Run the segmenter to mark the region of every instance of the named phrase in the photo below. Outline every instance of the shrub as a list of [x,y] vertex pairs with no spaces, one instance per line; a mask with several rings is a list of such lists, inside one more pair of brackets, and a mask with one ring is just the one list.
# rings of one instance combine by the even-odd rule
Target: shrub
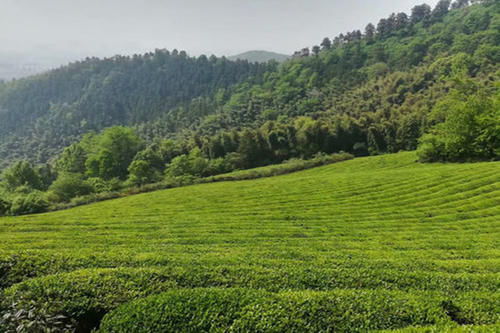
[[247,170],[243,170],[230,173],[213,176],[205,179],[211,181],[225,181],[244,180],[275,176],[286,174],[311,168],[353,159],[353,155],[346,153],[340,153],[331,155],[321,154],[316,154],[311,160],[292,159],[279,164]]
[[71,320],[63,315],[52,315],[43,311],[45,310],[38,311],[35,302],[29,302],[21,309],[16,308],[16,304],[14,304],[9,308],[4,311],[4,315],[0,317],[0,328],[7,332],[49,332],[53,333],[62,332],[69,332],[73,331],[73,326]]
[[446,325],[441,325],[422,327],[410,327],[403,329],[393,330],[389,330],[391,329],[381,331],[378,333],[483,333],[500,332],[500,324],[490,325],[468,325],[460,326],[456,324],[444,324]]
[[213,172],[217,172],[220,170],[225,170],[224,166],[223,159],[210,160],[204,156],[199,148],[195,148],[190,151],[189,155],[182,155],[175,157],[167,167],[165,172],[167,177],[177,177],[189,175],[196,177],[203,177],[211,175]]
[[92,147],[91,151],[85,163],[85,167],[87,171],[87,175],[91,177],[99,177],[108,180],[117,177],[123,180],[128,176],[128,168],[134,157],[141,148],[142,144],[133,129],[120,126],[114,126],[106,129],[99,135],[95,139],[95,147]]
[[26,195],[17,196],[13,201],[10,211],[14,215],[30,214],[41,213],[47,211],[49,207],[49,205],[42,192],[38,191],[34,191]]
[[75,197],[90,194],[94,190],[92,185],[86,182],[82,175],[74,173],[62,173],[50,187],[49,190],[56,194],[59,197],[60,201],[67,201]]
[[[315,292],[309,291],[272,293],[248,289],[209,289],[174,290],[126,304],[105,316],[99,332],[103,333],[120,332],[161,332],[184,331],[253,332],[352,332],[425,325],[452,324],[453,320],[444,306],[441,296],[429,294],[418,295],[411,293],[391,292],[379,290],[336,290],[325,292]],[[469,309],[459,299],[457,308],[460,313],[467,313]]]
[[11,204],[10,203],[10,202],[5,199],[1,198],[0,199],[0,216],[5,215],[9,212]]
[[150,162],[143,160],[134,160],[128,168],[129,174],[129,182],[134,185],[142,185],[154,182],[160,179],[158,172],[155,170]]
[[110,191],[117,191],[123,189],[124,185],[122,181],[118,178],[113,178],[107,181],[108,188],[109,186]]
[[445,143],[443,139],[438,136],[431,134],[425,134],[420,140],[420,145],[417,152],[419,160],[422,162],[442,162],[446,160],[446,152]]
[[[388,269],[384,266],[359,268],[359,264],[347,261],[336,269],[325,269],[292,265],[279,268],[267,268],[250,266],[218,265],[197,265],[192,263],[182,266],[167,266],[159,268],[148,268],[89,269],[34,278],[16,284],[5,290],[1,307],[12,312],[25,308],[34,301],[38,310],[51,316],[63,315],[75,321],[75,325],[96,325],[101,316],[125,302],[175,288],[211,288],[215,287],[260,289],[270,292],[279,292],[283,290],[325,290],[327,293],[317,293],[313,295],[335,295],[346,306],[358,298],[359,312],[381,311],[391,313],[397,308],[406,306],[406,298],[415,296],[414,290],[418,290],[419,296],[415,302],[420,303],[430,301],[442,313],[466,323],[479,324],[495,323],[496,301],[490,294],[498,289],[494,275],[475,276],[468,274],[441,274],[421,272],[415,273]],[[87,267],[106,267],[124,265],[140,267],[146,265],[164,265],[168,259],[164,257],[136,258],[125,255],[121,256],[78,258],[59,256],[49,258],[27,254],[0,262],[1,280],[7,280],[9,284],[40,274],[44,274]],[[378,307],[362,308],[362,304],[380,296]],[[391,301],[388,306],[396,302],[394,308],[381,308],[385,301]],[[349,289],[349,294],[338,294],[335,288]],[[417,315],[421,311],[417,308],[408,312]],[[337,304],[339,313],[346,310]],[[360,314],[353,314],[350,318],[354,320]],[[367,288],[374,290],[365,295]],[[398,289],[407,291],[393,291]],[[258,319],[248,318],[253,321]]]
[[449,95],[437,104],[433,111],[435,118],[445,118],[444,122],[436,125],[430,133],[421,138],[418,153],[419,159],[423,162],[483,160],[500,158],[500,90],[496,101],[482,88],[469,81],[463,81],[457,80],[458,88],[451,91]]
[[92,185],[92,192],[96,193],[107,192],[112,191],[112,186],[110,186],[109,182],[107,182],[101,178],[97,177],[87,178],[87,182],[91,187]]
[[[414,272],[408,271],[408,267],[389,266],[385,263],[359,268],[360,264],[351,260],[341,262],[338,268],[323,268],[304,265],[288,265],[282,264],[280,268],[269,268],[241,265],[236,267],[219,263],[216,268],[210,265],[196,265],[192,263],[186,265],[163,267],[161,271],[163,276],[183,287],[209,287],[214,286],[260,288],[272,291],[288,289],[300,290],[304,289],[327,290],[338,288],[358,289],[379,288],[394,290],[410,290],[414,289],[431,290],[441,290],[461,292],[471,292],[481,290],[491,292],[499,288],[494,274],[444,273]],[[4,273],[0,275],[0,289],[30,278],[48,274],[61,273],[77,269],[96,267],[117,267],[121,266],[136,267],[147,265],[165,265],[166,256],[160,255],[143,258],[136,258],[130,254],[89,256],[63,255],[44,255],[37,252],[30,251],[0,261],[0,265],[5,267]]]
[[77,206],[86,205],[97,202],[113,199],[120,198],[122,195],[118,192],[109,192],[95,193],[88,195],[74,198],[68,203],[61,204],[60,206],[56,206],[56,209],[64,209]]
[[22,185],[18,187],[12,192],[11,193],[19,195],[27,195],[33,191],[33,188],[28,185]]
[[187,155],[181,155],[176,157],[175,157],[167,167],[165,171],[166,176],[169,177],[177,177],[189,174],[190,170],[189,159]]
[[41,178],[37,170],[33,166],[32,164],[26,161],[19,161],[4,171],[2,175],[3,182],[8,190],[13,191],[17,188],[25,185],[33,189],[41,190],[43,185]]
[[330,332],[351,332],[368,331],[389,328],[401,328],[413,325],[435,324],[447,320],[446,316],[440,308],[436,299],[429,298],[426,300],[413,294],[407,294],[394,292],[354,291],[306,292],[286,292],[278,294],[275,302],[256,303],[244,310],[244,314],[233,326],[234,331],[242,331],[265,332],[270,328],[276,332]]
[[225,332],[229,330],[236,319],[241,317],[245,308],[251,304],[264,301],[271,294],[261,291],[242,289],[185,289],[170,291],[164,294],[155,296],[127,304],[105,317],[99,332],[177,332],[181,331],[216,332]]
[[[167,290],[176,285],[166,280],[160,271],[152,269],[123,269],[85,270],[64,274],[52,275],[41,278],[30,280],[12,287],[6,290],[0,306],[6,319],[4,326],[11,327],[18,327],[24,322],[24,318],[20,318],[15,315],[29,308],[37,318],[40,326],[30,327],[34,333],[57,328],[56,326],[45,326],[51,323],[50,319],[60,315],[65,316],[64,325],[70,325],[78,331],[89,331],[97,326],[104,314],[121,304],[131,300]],[[50,298],[50,302],[45,301]]]

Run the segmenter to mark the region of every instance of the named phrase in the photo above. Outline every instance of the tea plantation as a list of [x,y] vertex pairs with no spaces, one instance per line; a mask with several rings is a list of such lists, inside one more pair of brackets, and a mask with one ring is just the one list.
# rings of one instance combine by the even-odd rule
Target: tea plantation
[[440,164],[418,164],[414,152],[357,159],[277,177],[191,186],[143,194],[47,214],[0,219],[0,332],[41,332],[49,327],[53,331],[145,332],[198,331],[231,332],[377,331],[424,332],[500,332],[500,163]]

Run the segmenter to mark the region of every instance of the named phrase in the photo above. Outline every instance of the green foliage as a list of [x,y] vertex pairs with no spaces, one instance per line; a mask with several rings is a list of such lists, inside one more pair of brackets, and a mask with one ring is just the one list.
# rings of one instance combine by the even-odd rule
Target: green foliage
[[[450,322],[446,308],[439,302],[439,298],[432,295],[415,295],[393,292],[375,291],[285,292],[275,294],[245,289],[198,289],[184,290],[180,289],[129,303],[108,314],[104,319],[99,332],[203,331],[208,332],[304,332],[308,331],[321,332],[335,331],[342,332],[364,331],[388,328],[402,328],[410,326],[440,324]],[[349,320],[345,320],[348,313]]]
[[269,177],[281,175],[312,168],[348,160],[349,160],[355,157],[353,155],[345,153],[340,154],[326,155],[319,154],[309,160],[292,159],[278,165],[274,165],[263,167],[247,170],[237,171],[225,174],[221,174],[208,178],[208,180],[219,181],[230,181],[241,180],[256,179],[265,177]]
[[[0,94],[0,158],[0,167],[17,158],[45,162],[87,133],[115,125],[135,126],[139,137],[149,144],[167,137],[186,142],[178,144],[175,155],[161,161],[169,164],[174,157],[187,153],[196,146],[210,159],[224,156],[212,156],[202,146],[201,137],[236,129],[244,136],[241,149],[245,151],[240,168],[260,166],[274,162],[267,152],[255,163],[255,146],[262,146],[257,133],[247,133],[243,129],[256,130],[272,119],[286,126],[293,124],[297,117],[306,116],[329,123],[343,123],[343,128],[327,144],[336,148],[322,152],[330,153],[342,150],[354,153],[354,144],[365,145],[362,153],[378,154],[416,148],[416,142],[430,126],[429,112],[439,100],[443,99],[453,82],[449,78],[442,81],[442,73],[450,70],[450,61],[461,53],[468,57],[467,75],[487,90],[499,79],[500,9],[496,1],[480,1],[469,7],[469,1],[458,1],[449,6],[449,1],[442,0],[433,9],[424,4],[414,7],[411,14],[395,13],[379,22],[377,32],[371,23],[364,36],[358,29],[323,41],[321,50],[305,48],[284,64],[249,64],[244,61],[233,62],[213,57],[188,58],[184,52],[159,50],[142,56],[120,57],[105,60],[91,59],[39,76],[2,85]],[[93,154],[86,168],[91,176],[111,177],[110,173],[119,170],[121,180],[126,178],[128,165],[122,168],[113,164],[113,152],[100,151]],[[81,152],[76,151],[61,163],[62,171],[79,173],[83,169]],[[406,133],[409,118],[418,119]],[[293,152],[279,161],[299,156]],[[226,154],[238,151],[225,147]],[[32,137],[41,138],[34,146]],[[163,165],[154,169],[163,173]]]
[[4,199],[0,197],[0,216],[6,215],[10,210],[10,202],[5,199]]
[[[494,325],[498,323],[498,203],[499,165],[495,162],[467,164],[415,164],[416,153],[400,153],[352,160],[292,174],[249,181],[203,184],[155,192],[42,215],[0,218],[0,288],[2,292],[0,312],[7,314],[29,309],[38,322],[50,323],[56,316],[65,315],[64,323],[90,330],[108,313],[109,329],[121,330],[120,317],[127,327],[135,314],[137,325],[172,325],[173,321],[163,322],[146,297],[165,292],[171,296],[159,295],[157,306],[166,305],[165,313],[178,319],[176,325],[203,325],[221,320],[244,330],[273,326],[282,330],[312,327],[316,330],[327,327],[351,331],[356,327],[391,329],[413,326],[438,328],[456,325]],[[231,307],[229,313],[238,313],[238,293],[225,288],[237,288],[249,293],[251,304],[234,317],[218,317],[216,310]],[[197,315],[185,320],[181,313],[168,311],[176,308],[200,314],[208,307],[206,320]],[[258,169],[255,173],[276,174],[274,170],[289,164]],[[228,177],[246,180],[252,171],[241,171]],[[26,321],[9,316],[8,327],[16,327]],[[115,312],[116,307],[131,302]]]
[[[67,315],[59,320],[63,325],[72,327],[79,331],[89,331],[97,325],[105,313],[127,300],[141,296],[168,290],[173,285],[156,279],[162,278],[155,270],[140,270],[118,269],[120,270],[82,271],[64,276],[49,276],[44,279],[33,281],[29,287],[30,291],[28,295],[23,288],[10,288],[5,294],[1,304],[6,310],[4,316],[7,326],[18,326],[25,321],[24,317],[19,318],[15,314],[28,308],[36,315],[40,316],[42,320],[35,322],[31,328],[33,332],[49,329],[54,329],[62,324],[54,325],[49,319],[59,316],[63,313]],[[46,296],[53,300],[49,303],[41,301]],[[54,300],[56,293],[63,297]],[[18,296],[24,294],[23,300]],[[113,291],[111,295],[108,291]]]
[[197,146],[190,151],[188,155],[183,154],[174,158],[167,166],[165,173],[167,177],[172,177],[191,176],[200,178],[218,174],[221,174],[234,169],[228,167],[228,165],[223,158],[207,159]]
[[87,168],[87,174],[91,177],[99,177],[108,180],[114,178],[126,179],[128,172],[128,167],[141,147],[141,143],[132,129],[123,127],[112,127],[103,131],[97,138],[97,146],[93,147],[89,157],[85,163]]
[[[263,292],[248,290],[232,289],[226,290],[210,289],[206,290],[199,289],[195,290],[180,290],[132,303],[122,307],[104,320],[100,332],[120,332],[173,331],[193,331],[216,332],[225,332],[229,331],[235,320],[242,315],[242,311],[252,303],[265,300],[267,295]],[[135,315],[136,323],[131,325],[131,321]]]
[[134,160],[128,168],[129,176],[129,180],[132,184],[137,185],[143,185],[148,183],[152,183],[159,180],[161,175],[153,169],[152,164],[147,161],[143,160]]
[[174,158],[165,171],[167,176],[176,177],[182,176],[190,173],[190,166],[189,159],[187,155],[182,155]]
[[32,189],[38,190],[42,190],[42,181],[37,171],[33,166],[33,165],[26,161],[18,161],[13,165],[2,173],[2,181],[4,185],[8,190],[13,191],[22,186],[26,186]]
[[470,81],[460,81],[458,89],[453,89],[448,96],[439,102],[434,109],[435,117],[445,118],[444,122],[438,124],[432,129],[431,133],[423,137],[419,149],[419,159],[424,162],[447,161],[456,161],[494,159],[500,158],[500,102],[500,93],[497,92],[496,101],[482,89]]
[[86,183],[89,184],[92,188],[92,192],[99,193],[104,192],[108,192],[116,190],[120,188],[120,181],[116,179],[112,179],[111,181],[106,181],[100,178],[97,177],[87,178]]
[[[0,218],[0,331],[22,330],[87,331],[100,327],[103,332],[192,330],[235,331],[362,331],[381,329],[424,330],[496,329],[498,325],[499,162],[467,164],[421,164],[414,152],[362,158],[289,175],[243,182],[223,182],[278,175],[353,157],[349,155],[323,155],[345,151],[359,156],[416,149],[421,134],[433,129],[422,139],[418,157],[428,160],[498,159],[500,97],[493,87],[499,79],[500,6],[496,0],[468,7],[468,1],[442,1],[433,9],[426,5],[414,7],[411,16],[398,12],[366,28],[366,36],[356,30],[322,42],[323,48],[305,48],[284,64],[253,65],[208,57],[190,58],[183,52],[160,51],[142,56],[90,59],[45,74],[0,86],[0,161],[28,158],[46,162],[67,146],[54,166],[60,175],[51,188],[67,201],[81,190],[112,191],[73,198],[59,208],[165,188],[190,185],[42,215]],[[42,191],[55,179],[51,167],[34,167],[23,161],[3,173],[2,201],[12,215],[43,211],[49,206]],[[162,174],[168,177],[160,184],[147,184]],[[90,133],[113,125],[136,126],[110,128],[99,134]],[[237,170],[289,161],[283,164],[250,170]],[[121,192],[126,184],[138,186]]]
[[74,197],[86,195],[94,191],[94,187],[84,179],[83,175],[76,173],[62,173],[52,184],[49,189],[53,193],[58,196],[59,200],[63,201],[67,201]]
[[[210,112],[206,108],[214,106],[211,102],[196,103],[197,111],[193,110],[190,118],[184,123],[182,110],[172,111],[172,109],[190,104],[191,100],[214,94],[220,90],[242,81],[258,82],[266,71],[275,68],[277,64],[251,64],[246,61],[231,61],[221,58],[201,56],[197,58],[187,56],[185,52],[161,50],[157,50],[143,55],[121,56],[105,59],[90,58],[47,73],[19,80],[0,86],[0,169],[14,159],[29,159],[34,162],[45,162],[71,144],[77,141],[82,135],[91,131],[100,131],[108,127],[119,125],[130,126],[148,122],[156,122],[161,115],[169,118],[169,125],[163,125],[161,132],[171,131],[179,124],[189,124],[193,117],[201,117]],[[74,169],[64,171],[71,172],[80,172]]]
[[49,204],[45,197],[45,193],[35,190],[27,194],[23,195],[19,195],[15,196],[12,202],[10,210],[11,214],[16,215],[30,214],[41,213],[47,211],[49,207]]
[[240,54],[228,57],[229,60],[246,60],[251,63],[256,63],[254,62],[262,63],[266,63],[270,61],[283,62],[290,58],[288,55],[276,53],[275,52],[263,51],[255,50],[257,51],[250,51]]
[[25,332],[29,333],[42,332],[52,333],[63,332],[69,332],[73,330],[72,325],[68,323],[68,318],[63,315],[56,315],[54,316],[39,310],[31,301],[31,304],[25,304],[23,308],[20,309],[15,307],[16,303],[10,308],[5,311],[4,315],[0,319],[0,326],[8,332]]
[[[83,147],[83,144],[74,144],[64,150],[59,158],[57,162],[57,166],[60,171],[64,172],[77,173],[84,174],[86,170],[86,163],[88,151]],[[85,139],[81,141],[85,143]]]

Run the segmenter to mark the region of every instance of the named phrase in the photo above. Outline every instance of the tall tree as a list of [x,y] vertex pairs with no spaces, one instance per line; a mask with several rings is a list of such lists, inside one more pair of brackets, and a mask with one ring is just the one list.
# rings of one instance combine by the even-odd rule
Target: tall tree
[[395,24],[395,28],[398,29],[402,29],[406,27],[409,21],[409,18],[407,14],[403,12],[401,12],[396,15]]
[[377,34],[378,34],[382,37],[384,37],[390,33],[391,28],[387,19],[384,18],[380,20],[377,26]]
[[444,16],[448,13],[450,7],[451,1],[452,0],[440,0],[436,5],[433,10],[432,13],[432,17],[436,19],[438,19]]
[[322,42],[321,45],[321,46],[323,50],[327,50],[331,49],[332,45],[332,44],[331,40],[327,37],[325,37]]
[[26,186],[32,189],[41,190],[43,184],[40,176],[34,166],[30,163],[26,161],[18,161],[9,168],[5,170],[2,174],[3,183],[8,190],[13,191],[22,186]]
[[142,144],[133,130],[125,127],[117,126],[106,129],[98,138],[97,146],[92,148],[92,152],[86,162],[86,168],[89,176],[98,177],[105,179],[117,178],[126,179],[128,172],[128,167],[140,149]]
[[370,23],[366,26],[365,31],[365,37],[369,39],[373,38],[375,34],[376,30],[375,26],[371,23]]
[[316,45],[312,47],[312,53],[316,56],[318,56],[321,50],[320,46]]
[[420,22],[430,17],[432,11],[430,6],[426,4],[421,4],[423,5],[419,5],[412,8],[411,19],[410,19],[413,24],[419,23]]

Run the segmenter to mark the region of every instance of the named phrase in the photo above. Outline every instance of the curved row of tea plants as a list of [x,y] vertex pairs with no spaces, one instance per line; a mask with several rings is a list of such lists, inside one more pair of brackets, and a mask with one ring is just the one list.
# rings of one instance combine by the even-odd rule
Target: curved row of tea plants
[[495,331],[500,321],[500,163],[452,164],[418,164],[414,152],[363,158],[282,176],[255,180],[196,185],[138,195],[52,213],[0,219],[0,248],[1,330],[52,328],[56,331],[88,332],[100,325],[103,332],[123,332],[184,330],[241,331],[325,330],[352,331],[372,329],[407,329],[411,331]]

